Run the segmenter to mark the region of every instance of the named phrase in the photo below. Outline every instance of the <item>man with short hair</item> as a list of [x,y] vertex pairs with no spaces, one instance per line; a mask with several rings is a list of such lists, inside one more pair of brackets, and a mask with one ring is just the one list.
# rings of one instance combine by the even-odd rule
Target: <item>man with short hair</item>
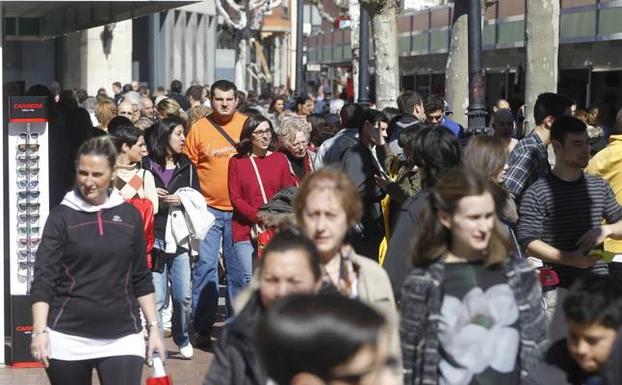
[[203,97],[204,93],[204,87],[199,85],[190,86],[186,92],[186,97],[190,105],[190,109],[202,105],[204,101]]
[[130,84],[132,90],[138,92],[140,85],[138,81],[136,80],[132,80]]
[[358,137],[358,129],[362,115],[364,110],[362,106],[358,104],[345,104],[340,110],[339,114],[341,123],[341,130],[332,137],[323,142],[317,150],[313,166],[317,169],[333,164],[338,164],[342,156],[346,150],[357,143]]
[[446,105],[444,100],[439,95],[431,95],[426,98],[423,104],[427,123],[443,125],[449,129],[460,140],[462,145],[466,144],[464,129],[461,125],[447,117],[445,114]]
[[387,141],[390,149],[393,153],[401,159],[405,159],[403,149],[399,146],[398,141],[402,128],[412,126],[420,122],[425,121],[426,117],[422,98],[416,91],[406,91],[398,96],[397,101],[398,108],[400,112],[400,117],[390,128],[389,126],[390,135]]
[[181,94],[183,87],[181,81],[177,80],[173,80],[170,85],[170,93],[166,95],[166,96],[175,100],[185,112],[187,110],[191,107],[187,99]]
[[534,118],[536,125],[535,129],[523,139],[519,141],[510,155],[507,162],[509,166],[503,181],[504,185],[518,205],[525,190],[540,177],[544,176],[550,172],[550,164],[548,160],[547,147],[550,143],[550,129],[557,119],[570,114],[570,108],[573,103],[571,99],[561,95],[552,93],[543,93],[538,96],[534,106]]
[[120,82],[117,81],[112,83],[112,88],[114,96],[114,102],[117,103],[119,102],[117,101],[121,98],[122,94],[122,86]]
[[219,80],[211,86],[211,103],[214,111],[205,118],[199,120],[190,128],[185,145],[185,153],[196,166],[201,188],[206,200],[209,211],[215,216],[215,222],[200,244],[199,257],[194,267],[193,278],[192,306],[195,332],[198,333],[197,344],[209,343],[211,330],[215,320],[219,294],[219,279],[218,275],[219,251],[222,247],[227,273],[228,293],[227,297],[229,306],[238,293],[236,289],[245,285],[244,277],[235,271],[236,258],[233,249],[231,223],[233,210],[228,191],[228,166],[230,157],[237,153],[235,146],[247,117],[236,111],[237,100],[235,94],[237,90],[234,84],[225,80]]
[[155,111],[154,104],[151,98],[147,96],[143,96],[142,99],[142,103],[143,107],[142,112],[143,116],[153,121],[155,120]]
[[[604,275],[608,274],[607,264],[601,260],[601,254],[594,255],[593,250],[607,238],[622,239],[622,208],[617,202],[609,184],[600,177],[584,174],[583,169],[587,166],[590,154],[588,137],[585,123],[571,116],[565,116],[558,119],[553,123],[549,132],[551,141],[557,160],[552,171],[539,179],[528,188],[521,201],[518,231],[518,240],[529,256],[538,258],[548,265],[542,272],[544,279],[549,281],[544,289],[545,306],[550,322],[556,323],[553,318],[555,309],[562,299],[567,288],[579,277],[588,272]],[[551,332],[563,334],[563,324],[552,327]]]
[[134,123],[138,120],[136,116],[140,117],[141,116],[136,114],[135,104],[134,106],[127,98],[126,98],[121,101],[117,108],[117,116],[122,116],[127,118],[133,123]]
[[382,112],[368,108],[363,114],[358,129],[359,135],[359,141],[344,153],[341,161],[343,169],[359,192],[363,206],[363,214],[359,224],[361,228],[355,230],[351,237],[351,243],[357,253],[377,261],[379,254],[379,247],[384,235],[384,230],[382,213],[380,202],[386,194],[375,181],[376,175],[386,177],[386,172],[383,167],[384,159],[380,159],[377,150],[377,146],[383,146],[386,142],[388,120]]
[[524,385],[570,385],[581,384],[608,385],[621,384],[617,382],[606,382],[607,370],[606,365],[610,360],[619,329],[622,325],[622,291],[612,279],[591,274],[587,274],[577,280],[569,290],[563,304],[563,308],[569,331],[567,337],[554,343],[546,354],[543,360],[530,370],[529,374],[525,380]]

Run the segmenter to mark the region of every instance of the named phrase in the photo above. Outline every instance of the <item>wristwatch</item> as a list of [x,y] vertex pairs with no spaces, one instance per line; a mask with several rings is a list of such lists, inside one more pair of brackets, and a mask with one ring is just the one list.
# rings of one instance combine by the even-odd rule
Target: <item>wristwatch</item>
[[31,338],[34,338],[42,334],[46,334],[48,333],[47,329],[45,329],[43,330],[38,332],[34,331],[31,334]]
[[149,327],[155,327],[159,326],[159,324],[157,320],[153,320],[155,321],[148,322],[147,325]]

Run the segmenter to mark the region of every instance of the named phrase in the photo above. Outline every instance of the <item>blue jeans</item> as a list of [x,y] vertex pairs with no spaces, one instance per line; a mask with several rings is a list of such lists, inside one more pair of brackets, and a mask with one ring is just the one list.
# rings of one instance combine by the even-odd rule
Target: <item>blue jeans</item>
[[231,278],[228,282],[228,288],[230,299],[233,302],[239,293],[249,286],[253,272],[253,259],[254,249],[250,241],[240,241],[233,244],[235,253],[233,262],[227,264],[228,273]]
[[[231,225],[232,219],[232,212],[219,210],[208,206],[208,210],[214,215],[215,221],[206,236],[201,242],[199,248],[199,257],[194,265],[192,296],[192,308],[195,332],[206,333],[210,332],[215,321],[218,307],[219,289],[219,279],[218,274],[220,245],[222,241],[225,264],[227,266],[234,256]],[[229,271],[226,278],[232,279]]]
[[[162,273],[152,272],[153,282],[155,289],[155,298],[158,320],[161,330],[162,324],[161,311],[168,305],[168,280],[170,275],[171,285],[171,292],[173,309],[172,316],[172,334],[175,344],[181,347],[189,343],[189,327],[191,308],[191,271],[190,258],[188,252],[184,252],[174,256],[167,264]],[[165,250],[165,242],[159,239],[155,239],[154,248]]]

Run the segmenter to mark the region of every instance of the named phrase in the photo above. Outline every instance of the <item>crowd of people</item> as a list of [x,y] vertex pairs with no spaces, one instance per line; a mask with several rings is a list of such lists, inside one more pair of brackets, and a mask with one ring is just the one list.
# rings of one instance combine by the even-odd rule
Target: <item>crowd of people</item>
[[[52,384],[85,384],[95,367],[102,384],[140,384],[142,361],[167,356],[162,338],[170,333],[182,359],[192,359],[196,347],[214,349],[214,358],[204,377],[205,385],[416,384],[470,385],[483,384],[616,385],[622,383],[622,205],[622,109],[610,125],[591,124],[570,98],[552,92],[539,95],[534,107],[534,129],[525,135],[509,104],[501,99],[492,107],[489,133],[474,136],[451,118],[451,111],[441,96],[405,91],[396,99],[397,108],[376,109],[337,98],[243,93],[230,81],[220,80],[208,87],[192,85],[183,96],[181,82],[173,81],[168,94],[159,88],[154,95],[140,85],[114,83],[114,98],[100,90],[93,104],[65,90],[56,95],[41,85],[30,88],[30,95],[47,95],[50,102],[50,153],[60,148],[72,158],[51,155],[51,210],[36,257],[33,296],[32,355],[43,362]],[[218,339],[213,338],[221,285],[226,285],[225,327]]]

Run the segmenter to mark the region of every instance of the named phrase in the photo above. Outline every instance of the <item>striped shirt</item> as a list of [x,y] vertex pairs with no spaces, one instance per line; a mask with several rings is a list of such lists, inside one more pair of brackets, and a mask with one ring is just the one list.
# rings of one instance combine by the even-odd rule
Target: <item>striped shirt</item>
[[[572,251],[577,249],[577,241],[590,229],[600,226],[603,220],[610,224],[622,219],[622,208],[617,202],[610,186],[605,180],[599,177],[585,174],[575,181],[570,182],[561,180],[551,173],[535,182],[525,193],[520,208],[520,217],[518,231],[518,237],[522,247],[526,248],[529,243],[535,240],[540,240],[562,251]],[[569,266],[552,264],[560,279],[560,286],[568,287],[576,277],[588,270]],[[599,262],[589,270],[601,274],[606,274],[608,268],[604,262]]]
[[548,161],[548,156],[547,147],[538,135],[534,131],[518,142],[508,158],[508,169],[503,182],[505,186],[517,203],[521,201],[523,195],[527,188],[539,178],[550,172],[550,165]]

